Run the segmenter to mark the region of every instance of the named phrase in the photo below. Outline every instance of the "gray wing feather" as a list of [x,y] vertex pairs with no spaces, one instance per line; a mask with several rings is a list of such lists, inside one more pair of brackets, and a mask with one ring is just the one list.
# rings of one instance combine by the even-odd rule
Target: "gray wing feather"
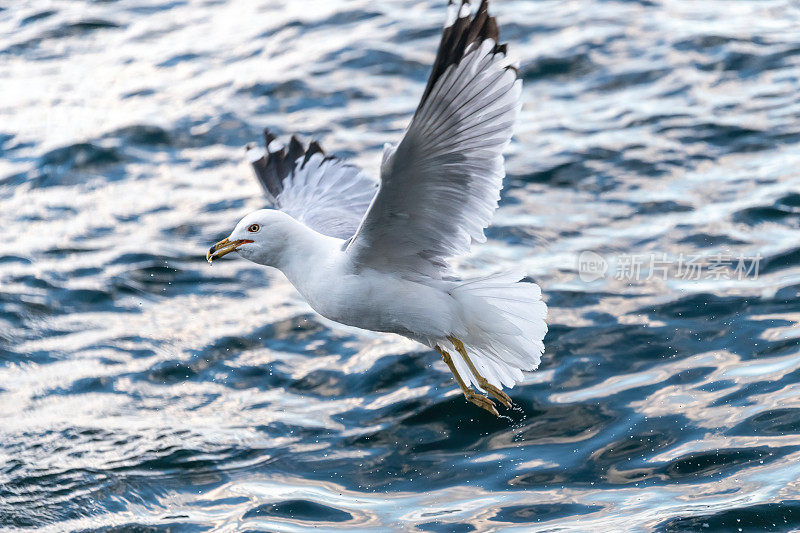
[[[447,259],[468,252],[472,241],[485,241],[483,231],[489,224],[496,208],[505,173],[502,152],[510,140],[512,129],[520,108],[521,81],[507,59],[505,46],[496,44],[497,25],[486,11],[488,2],[484,1],[473,19],[469,19],[468,3],[462,2],[457,19],[445,29],[429,87],[401,141],[397,146],[386,146],[383,154],[380,189],[347,249],[353,261],[376,268],[394,271],[403,270],[437,278],[450,275]],[[454,50],[441,50],[442,46],[452,46]]]

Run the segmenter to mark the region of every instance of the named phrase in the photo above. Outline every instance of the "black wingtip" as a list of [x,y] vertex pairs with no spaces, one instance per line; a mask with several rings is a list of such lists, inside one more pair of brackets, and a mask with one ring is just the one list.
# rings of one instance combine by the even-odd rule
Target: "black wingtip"
[[[258,180],[271,202],[276,206],[278,196],[283,190],[283,183],[286,178],[293,173],[296,165],[301,158],[301,166],[305,164],[313,155],[319,153],[325,156],[325,152],[318,142],[312,141],[306,150],[301,141],[294,135],[290,138],[288,150],[269,129],[265,128],[263,133],[266,150],[263,156],[255,160],[251,160],[252,167]],[[256,147],[255,143],[247,143],[246,152]],[[280,149],[274,143],[280,143]],[[269,150],[272,144],[272,151]]]
[[324,151],[317,141],[312,141],[309,146],[308,150],[307,151],[307,156],[308,154],[312,155],[316,153],[321,153],[324,157],[325,153]]
[[321,146],[315,141],[312,141],[309,145],[308,149],[306,151],[303,163],[303,166],[309,161],[312,156],[318,153],[324,157],[325,153]]
[[297,161],[297,159],[303,156],[305,151],[303,145],[295,135],[293,135],[290,140],[288,153],[287,157],[288,161],[293,163]]
[[[459,63],[471,46],[478,46],[487,39],[493,40],[495,44],[493,53],[507,54],[507,48],[505,43],[499,43],[499,28],[495,17],[489,14],[489,0],[481,0],[478,8],[473,15],[470,8],[462,17],[465,6],[470,7],[470,0],[461,0],[457,18],[449,25],[444,28],[436,58],[418,109],[422,107],[432,90],[435,84],[449,66]],[[449,0],[448,6],[454,6],[455,0]]]

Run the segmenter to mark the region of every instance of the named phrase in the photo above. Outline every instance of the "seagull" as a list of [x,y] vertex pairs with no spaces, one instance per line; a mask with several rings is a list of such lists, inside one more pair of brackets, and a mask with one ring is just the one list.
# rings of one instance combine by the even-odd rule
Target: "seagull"
[[264,133],[266,150],[249,143],[245,151],[271,207],[246,214],[228,237],[210,247],[206,257],[209,263],[234,251],[249,261],[279,269],[318,314],[336,322],[368,330],[400,334],[438,351],[467,400],[499,417],[497,406],[489,395],[509,409],[513,401],[503,390],[524,379],[523,372],[537,369],[543,351],[547,310],[539,287],[518,270],[469,279],[462,278],[448,260],[468,253],[472,242],[486,242],[484,232],[497,208],[505,172],[503,155],[521,106],[521,84],[516,67],[507,57],[507,45],[498,43],[498,25],[484,0],[474,12],[468,0],[450,0],[444,30],[426,87],[411,121],[398,144],[384,144],[378,183],[359,168],[325,152],[316,141],[306,146],[293,135],[287,147],[266,129]]

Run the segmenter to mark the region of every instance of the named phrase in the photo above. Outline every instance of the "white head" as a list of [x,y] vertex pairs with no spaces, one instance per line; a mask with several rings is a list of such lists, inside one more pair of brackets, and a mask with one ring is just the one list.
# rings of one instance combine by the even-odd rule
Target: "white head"
[[272,209],[262,209],[246,215],[236,226],[229,237],[213,245],[209,250],[206,257],[209,262],[235,251],[248,260],[264,265],[280,267],[282,256],[288,240],[291,227],[298,224],[288,215],[280,211]]

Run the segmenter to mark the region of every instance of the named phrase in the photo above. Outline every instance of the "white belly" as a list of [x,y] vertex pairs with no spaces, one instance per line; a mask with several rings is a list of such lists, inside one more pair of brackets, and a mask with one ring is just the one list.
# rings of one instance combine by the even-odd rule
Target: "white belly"
[[375,331],[398,333],[414,338],[439,338],[451,334],[456,329],[457,311],[456,300],[445,290],[391,276],[370,269],[361,271],[357,274],[345,273],[315,276],[313,280],[295,285],[315,311],[330,319],[347,325]]

